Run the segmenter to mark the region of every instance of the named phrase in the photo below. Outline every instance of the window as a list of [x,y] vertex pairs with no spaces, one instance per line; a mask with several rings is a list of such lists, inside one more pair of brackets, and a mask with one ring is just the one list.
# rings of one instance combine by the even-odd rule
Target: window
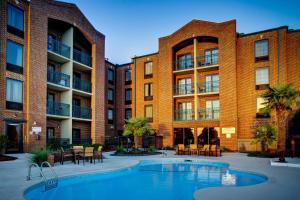
[[270,114],[268,113],[262,113],[261,110],[262,109],[266,107],[265,102],[266,104],[266,99],[265,99],[262,97],[257,97],[256,102],[256,117],[259,118],[266,118],[270,117]]
[[268,60],[268,40],[260,40],[255,42],[255,60],[257,61]]
[[269,68],[267,67],[261,67],[256,69],[256,89],[266,89],[266,88],[269,84]]
[[206,91],[202,91],[206,93],[207,92],[218,92],[219,90],[219,75],[217,74],[213,74],[215,75],[206,75],[205,78],[205,88],[200,88],[203,89]]
[[132,78],[132,71],[133,70],[129,69],[125,71],[125,84],[131,84]]
[[210,100],[206,101],[205,118],[206,119],[219,119],[219,110],[220,104],[219,100]]
[[6,81],[6,108],[9,109],[18,110],[22,110],[23,108],[23,103],[22,105],[23,99],[23,85],[22,81],[15,80],[7,78]]
[[153,106],[151,105],[145,105],[144,110],[145,114],[145,118],[147,118],[149,122],[152,122],[153,120]]
[[125,104],[131,104],[132,96],[132,89],[125,89]]
[[108,109],[108,123],[111,124],[113,123],[113,117],[114,119],[113,114],[113,109]]
[[176,120],[183,121],[189,121],[193,119],[193,115],[192,102],[182,102],[177,106],[179,106],[179,110],[175,112],[176,116]]
[[181,70],[193,68],[192,55],[191,53],[186,53],[188,54],[185,54],[178,56],[176,64],[176,69],[174,70]]
[[23,46],[14,42],[7,40],[7,48],[6,52],[7,62],[7,70],[19,73],[23,73]]
[[114,90],[112,89],[108,89],[108,94],[107,92],[108,96],[107,99],[108,97],[108,103],[112,104],[114,101]]
[[144,85],[144,100],[152,100],[153,98],[152,83],[148,83]]
[[23,38],[24,36],[24,14],[23,10],[20,9],[10,4],[8,4],[7,9],[7,28],[8,32],[9,32]]
[[114,71],[112,69],[108,69],[108,79],[109,83],[112,83],[113,85],[114,79]]
[[130,119],[132,116],[132,109],[131,108],[127,108],[126,110],[125,108],[125,119]]
[[178,79],[178,84],[177,88],[176,95],[181,95],[192,94],[193,92],[192,87],[193,89],[192,80],[193,79],[189,78]]
[[208,65],[214,65],[218,64],[218,49],[209,49],[205,50],[205,63],[206,67]]
[[146,62],[144,66],[144,78],[152,78],[153,74],[152,68],[153,64],[152,62]]

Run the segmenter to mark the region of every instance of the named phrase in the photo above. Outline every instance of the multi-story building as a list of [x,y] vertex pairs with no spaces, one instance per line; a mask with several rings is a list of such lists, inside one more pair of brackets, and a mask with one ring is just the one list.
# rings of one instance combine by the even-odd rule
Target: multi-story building
[[260,97],[267,87],[280,83],[286,84],[291,82],[299,91],[300,83],[300,31],[290,30],[285,26],[248,34],[240,34],[236,32],[236,20],[220,23],[216,23],[198,20],[193,20],[170,35],[159,39],[159,49],[157,53],[137,57],[133,57],[132,72],[133,79],[132,84],[132,112],[134,117],[143,116],[148,118],[157,135],[162,136],[164,145],[188,144],[193,143],[204,144],[220,143],[220,145],[235,151],[255,150],[260,147],[251,143],[255,134],[254,128],[263,123],[274,121],[274,116],[261,116],[258,111],[263,105],[264,100]]
[[7,148],[7,152],[16,152],[29,151],[38,147],[45,147],[46,142],[54,138],[63,143],[103,143],[105,131],[105,99],[106,94],[105,87],[105,75],[104,48],[105,36],[94,28],[77,7],[73,4],[56,1],[33,0],[29,1],[21,0],[22,1],[9,0],[0,2],[1,15],[0,34],[1,55],[0,66],[0,90],[1,94],[0,113],[0,132],[6,134],[10,141]]

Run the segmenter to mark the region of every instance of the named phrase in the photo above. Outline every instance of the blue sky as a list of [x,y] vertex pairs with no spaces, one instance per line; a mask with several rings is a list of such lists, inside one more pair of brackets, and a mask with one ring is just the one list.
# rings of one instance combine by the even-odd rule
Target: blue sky
[[220,22],[233,19],[237,19],[237,31],[245,33],[253,32],[285,25],[292,29],[300,29],[300,0],[210,0],[145,0],[63,0],[63,1],[75,3],[90,21],[96,29],[105,34],[106,38],[106,56],[111,62],[120,64],[131,61],[131,58],[135,55],[142,55],[158,51],[158,38],[168,35],[175,31],[188,22],[193,19],[201,19],[216,22]]

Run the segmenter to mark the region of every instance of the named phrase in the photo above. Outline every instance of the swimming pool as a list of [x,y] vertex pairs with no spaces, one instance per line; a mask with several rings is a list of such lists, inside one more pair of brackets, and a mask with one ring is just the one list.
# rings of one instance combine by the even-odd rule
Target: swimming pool
[[61,179],[57,188],[44,192],[44,187],[41,185],[29,188],[24,194],[25,200],[46,200],[53,199],[57,200],[80,199],[90,200],[107,199],[111,200],[116,199],[146,200],[149,199],[162,199],[166,200],[173,199],[193,199],[193,193],[201,188],[212,187],[224,187],[247,186],[262,183],[266,181],[267,177],[247,172],[238,171],[229,169],[229,165],[225,163],[208,162],[192,160],[146,160],[133,167],[111,172],[77,176]]

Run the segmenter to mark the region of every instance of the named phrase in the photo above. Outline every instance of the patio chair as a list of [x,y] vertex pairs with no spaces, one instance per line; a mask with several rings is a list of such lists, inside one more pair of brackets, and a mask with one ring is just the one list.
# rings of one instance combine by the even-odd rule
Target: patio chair
[[221,156],[221,154],[220,147],[219,149],[217,145],[212,145],[210,146],[209,155],[215,155],[216,157]]
[[185,149],[184,144],[178,144],[177,149],[177,155],[181,155],[185,153]]
[[76,165],[76,159],[78,162],[79,165],[79,161],[82,157],[83,159],[84,150],[83,146],[73,146],[74,160]]
[[190,144],[190,154],[192,155],[196,155],[194,154],[198,155],[198,149],[197,144]]
[[104,147],[100,146],[99,145],[98,150],[97,148],[94,152],[94,158],[98,158],[98,162],[100,162],[100,159],[102,164],[103,160],[102,149]]
[[60,159],[60,164],[64,165],[63,164],[65,159],[67,158],[71,158],[73,162],[75,162],[74,158],[74,154],[73,153],[69,151],[65,151],[63,147],[60,148],[61,152]]
[[95,164],[94,149],[94,147],[87,147],[84,149],[83,160],[83,164],[85,164],[85,162],[86,158],[90,159],[90,163],[92,163],[92,160],[94,160],[94,164]]
[[209,154],[209,145],[205,145],[200,149],[199,150],[199,154],[200,156],[203,152],[203,156],[204,154],[205,156]]

